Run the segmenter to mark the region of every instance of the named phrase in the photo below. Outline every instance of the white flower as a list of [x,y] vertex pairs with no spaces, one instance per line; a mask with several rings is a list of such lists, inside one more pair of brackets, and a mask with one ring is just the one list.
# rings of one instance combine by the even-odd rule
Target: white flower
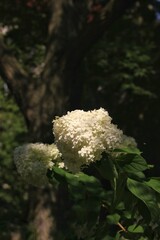
[[118,147],[136,147],[137,145],[137,144],[134,138],[124,135],[123,134],[122,142],[120,146]]
[[113,149],[116,148],[123,142],[124,138],[123,132],[117,128],[117,126],[111,123],[111,119],[112,120],[107,111],[102,108],[98,110],[88,111],[86,112],[82,110],[76,110],[68,113],[64,116],[57,118],[53,121],[53,131],[55,138],[56,143],[58,148],[62,154],[62,159],[63,157],[65,167],[71,171],[76,172],[80,171],[81,166],[101,159],[101,155],[104,151],[109,152]]
[[52,168],[56,161],[59,161],[61,155],[59,151],[56,146],[56,145],[52,144],[50,145],[39,143],[29,143],[31,144],[26,144],[16,148],[14,152],[14,159],[17,169],[17,170],[23,179],[27,182],[33,185],[37,186],[41,186],[47,184],[48,182],[47,175],[46,177],[47,170]]

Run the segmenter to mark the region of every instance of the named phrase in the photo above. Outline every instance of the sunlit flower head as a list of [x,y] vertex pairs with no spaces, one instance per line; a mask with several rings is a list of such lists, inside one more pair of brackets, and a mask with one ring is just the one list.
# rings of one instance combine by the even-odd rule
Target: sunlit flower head
[[47,175],[46,177],[47,170],[52,168],[56,161],[59,161],[61,155],[59,151],[56,146],[56,145],[52,144],[50,145],[39,143],[31,143],[29,144],[25,144],[21,146],[16,148],[14,152],[14,159],[17,169],[17,170],[23,179],[27,182],[35,186],[41,186],[47,184],[48,182]]
[[80,171],[81,165],[88,164],[94,161],[100,160],[103,152],[109,152],[113,149],[116,148],[123,142],[124,138],[123,132],[117,128],[117,126],[111,123],[111,119],[112,120],[107,111],[102,108],[98,110],[88,111],[78,110],[72,111],[61,117],[57,118],[53,121],[53,131],[55,138],[56,143],[58,148],[62,154],[62,159],[63,157],[65,167],[71,171],[76,172]]

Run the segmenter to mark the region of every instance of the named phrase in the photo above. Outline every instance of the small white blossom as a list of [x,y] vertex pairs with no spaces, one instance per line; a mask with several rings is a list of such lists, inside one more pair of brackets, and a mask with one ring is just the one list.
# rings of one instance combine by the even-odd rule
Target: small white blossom
[[47,171],[47,169],[51,169],[54,166],[55,162],[59,160],[61,156],[60,152],[54,144],[49,145],[40,143],[32,143],[28,144],[25,144],[21,146],[16,148],[14,152],[14,159],[17,169],[17,170],[23,179],[27,182],[31,184],[36,186],[40,186],[44,185],[48,183],[48,180],[46,175]]
[[104,151],[109,152],[113,149],[118,147],[124,140],[124,136],[122,131],[118,129],[116,125],[112,124],[111,121],[112,120],[107,111],[102,108],[98,110],[88,111],[86,112],[82,110],[76,110],[68,113],[64,116],[55,119],[53,122],[54,123],[53,130],[54,135],[57,146],[61,153],[63,158],[65,167],[71,171],[76,172],[80,171],[81,166],[101,159],[101,155]]
[[120,146],[118,147],[136,147],[137,145],[137,144],[134,138],[132,137],[128,137],[130,136],[123,135],[122,140],[122,142]]

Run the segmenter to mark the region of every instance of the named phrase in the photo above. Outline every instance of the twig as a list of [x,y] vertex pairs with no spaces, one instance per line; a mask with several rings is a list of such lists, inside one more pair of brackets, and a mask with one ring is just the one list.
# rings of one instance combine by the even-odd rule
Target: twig
[[121,225],[122,224],[118,222],[117,224],[121,229],[122,231],[127,232],[127,230]]

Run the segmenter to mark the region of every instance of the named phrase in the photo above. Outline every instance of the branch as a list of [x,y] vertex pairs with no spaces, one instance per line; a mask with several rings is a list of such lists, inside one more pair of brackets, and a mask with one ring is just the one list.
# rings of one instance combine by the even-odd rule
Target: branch
[[14,95],[16,101],[22,112],[24,112],[26,104],[25,94],[26,92],[28,79],[28,75],[27,74],[22,68],[14,56],[12,56],[12,55],[5,45],[1,36],[0,37],[0,75],[4,81],[5,81],[13,95]]

